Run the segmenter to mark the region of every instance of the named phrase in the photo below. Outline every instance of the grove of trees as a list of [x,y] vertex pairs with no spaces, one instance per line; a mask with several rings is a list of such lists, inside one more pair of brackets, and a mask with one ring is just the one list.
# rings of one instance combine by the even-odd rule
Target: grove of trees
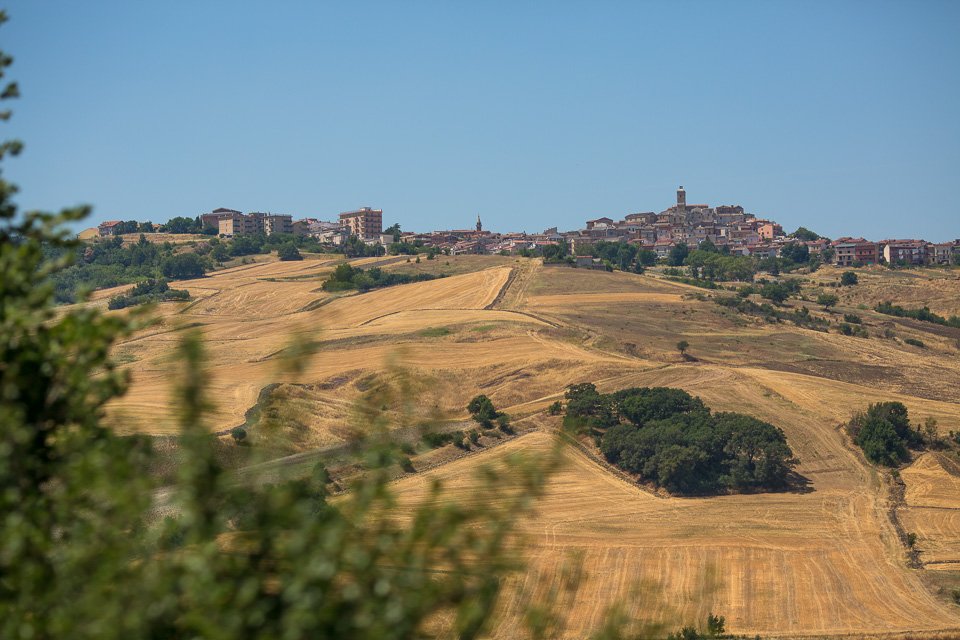
[[566,421],[569,426],[589,427],[596,433],[600,449],[608,461],[674,493],[697,494],[760,489],[781,489],[787,486],[789,472],[798,463],[779,428],[747,415],[735,413],[714,413],[699,399],[679,389],[660,387],[626,389],[609,394],[600,394],[591,382],[571,386],[566,393]]
[[908,447],[915,447],[923,443],[922,432],[911,428],[907,408],[898,401],[869,404],[867,411],[857,413],[848,425],[848,431],[869,461],[876,464],[895,467],[908,458]]
[[346,262],[337,266],[327,280],[323,281],[322,288],[326,291],[341,291],[355,289],[364,292],[371,289],[416,282],[427,281],[445,276],[426,273],[409,274],[385,271],[378,267],[374,267],[367,270],[358,267],[354,267]]

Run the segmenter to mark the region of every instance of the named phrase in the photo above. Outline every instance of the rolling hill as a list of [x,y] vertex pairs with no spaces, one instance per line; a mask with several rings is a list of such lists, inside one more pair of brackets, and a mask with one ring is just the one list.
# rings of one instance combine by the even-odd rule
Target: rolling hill
[[[529,542],[523,554],[528,567],[509,587],[521,594],[558,587],[564,558],[580,554],[586,571],[577,591],[566,595],[564,637],[580,638],[597,626],[615,602],[634,618],[676,625],[714,613],[725,615],[729,632],[787,637],[922,632],[934,635],[960,631],[960,608],[949,600],[949,590],[960,587],[960,470],[955,453],[922,451],[900,475],[903,484],[866,463],[839,426],[870,402],[903,401],[915,423],[933,416],[941,433],[960,430],[960,330],[875,313],[871,308],[883,299],[948,315],[960,312],[960,281],[955,270],[908,271],[859,270],[861,285],[834,289],[840,271],[825,267],[807,276],[801,298],[785,302],[786,311],[803,308],[828,319],[829,333],[737,313],[714,302],[709,291],[652,276],[544,265],[537,259],[461,256],[414,263],[380,259],[383,268],[446,274],[447,278],[354,294],[328,294],[319,288],[337,260],[323,256],[300,262],[263,261],[171,286],[191,291],[191,303],[159,305],[163,323],[119,343],[116,354],[133,375],[130,392],[110,406],[110,421],[119,432],[168,435],[176,432],[171,388],[178,366],[171,355],[184,327],[198,327],[206,337],[208,393],[217,407],[208,427],[221,435],[243,421],[268,384],[287,400],[279,418],[294,454],[349,441],[357,428],[357,410],[375,388],[395,390],[375,397],[391,427],[466,417],[465,404],[481,392],[517,419],[519,435],[496,446],[474,447],[471,454],[436,458],[419,473],[400,475],[394,486],[403,503],[422,500],[432,478],[442,479],[452,496],[469,487],[474,470],[517,450],[544,450],[560,420],[544,411],[571,384],[589,381],[605,392],[632,386],[673,386],[697,395],[716,410],[745,412],[782,428],[800,463],[792,492],[689,498],[667,497],[638,486],[598,458],[589,440],[569,448],[535,516],[520,525]],[[318,349],[297,378],[281,365],[293,343]],[[518,625],[516,599],[505,598],[497,637],[512,638]],[[842,335],[835,330],[845,313],[859,315],[869,338]],[[811,301],[825,289],[840,295],[840,304],[828,313]],[[903,532],[917,533],[917,555],[908,555]],[[691,343],[685,358],[674,347],[680,338]],[[353,263],[372,267],[374,258]]]

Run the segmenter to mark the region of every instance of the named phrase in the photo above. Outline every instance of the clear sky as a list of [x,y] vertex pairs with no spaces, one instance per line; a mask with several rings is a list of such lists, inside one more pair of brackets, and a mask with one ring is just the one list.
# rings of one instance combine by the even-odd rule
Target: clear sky
[[365,206],[384,209],[384,223],[418,231],[471,227],[479,213],[487,229],[510,231],[581,228],[586,219],[664,209],[674,203],[677,185],[685,185],[688,203],[738,204],[791,230],[801,225],[828,236],[919,237],[936,242],[960,238],[957,192],[960,163],[960,2],[596,2],[366,2],[118,1],[8,0],[9,22],[0,29],[0,46],[16,59],[8,74],[22,89],[4,135],[25,141],[24,154],[4,164],[4,176],[20,185],[19,203],[24,208],[50,210],[83,202],[95,205],[92,223],[115,219],[161,222],[178,215],[195,216],[220,206],[334,220],[338,212]]

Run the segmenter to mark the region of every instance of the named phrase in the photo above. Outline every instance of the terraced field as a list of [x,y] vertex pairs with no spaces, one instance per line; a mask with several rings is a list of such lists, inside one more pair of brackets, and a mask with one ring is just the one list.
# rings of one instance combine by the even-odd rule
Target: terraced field
[[[619,602],[637,620],[658,620],[671,627],[716,613],[726,616],[728,629],[736,633],[791,637],[960,630],[960,609],[932,585],[960,585],[960,475],[943,454],[924,453],[902,472],[904,499],[897,503],[892,478],[865,463],[839,425],[872,401],[902,400],[915,422],[934,416],[941,432],[960,431],[960,333],[900,321],[871,311],[872,303],[898,291],[901,300],[926,301],[944,316],[960,311],[960,290],[949,271],[922,276],[863,271],[863,288],[844,289],[839,309],[827,314],[808,299],[840,271],[823,269],[812,276],[807,301],[790,300],[785,309],[805,307],[830,319],[829,334],[740,315],[714,304],[703,290],[647,276],[542,266],[536,260],[451,258],[451,277],[356,295],[326,294],[319,285],[336,263],[331,259],[241,266],[174,287],[189,289],[194,299],[186,305],[161,305],[166,324],[125,341],[117,350],[133,374],[132,390],[110,409],[117,429],[163,435],[175,429],[170,388],[176,369],[170,352],[180,336],[177,325],[198,325],[207,337],[209,387],[218,407],[209,427],[218,432],[240,423],[266,384],[293,380],[278,367],[292,337],[320,347],[295,386],[280,387],[297,451],[349,439],[357,403],[378,385],[403,390],[377,399],[377,407],[393,426],[442,417],[463,417],[467,400],[482,392],[515,416],[535,416],[539,428],[508,443],[402,479],[394,486],[405,505],[421,499],[431,478],[442,478],[454,498],[470,487],[476,467],[518,450],[543,451],[558,420],[541,413],[570,384],[592,380],[604,391],[633,386],[676,386],[699,396],[714,409],[747,412],[782,428],[801,463],[792,493],[665,499],[620,478],[583,448],[569,448],[535,515],[522,523],[527,569],[509,586],[497,637],[516,637],[521,595],[558,587],[564,558],[581,552],[586,574],[576,590],[565,594],[563,637],[580,638],[599,626],[610,607]],[[844,337],[834,330],[843,313],[859,313],[871,338]],[[913,568],[897,524],[915,534],[922,569]],[[437,261],[417,265],[401,260],[384,268],[438,271],[448,266]],[[924,350],[902,342],[913,335],[924,339]],[[682,338],[691,344],[685,359],[674,346]]]

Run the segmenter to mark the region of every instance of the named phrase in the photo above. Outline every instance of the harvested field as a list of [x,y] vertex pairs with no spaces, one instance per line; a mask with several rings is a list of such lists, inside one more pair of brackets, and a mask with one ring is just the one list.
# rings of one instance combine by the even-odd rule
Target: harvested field
[[917,534],[917,546],[922,561],[928,570],[960,570],[960,500],[960,477],[947,471],[942,455],[925,453],[900,473],[906,486],[905,499],[907,507],[902,510],[901,517],[906,530]]
[[[635,619],[664,622],[668,628],[706,617],[708,612],[722,612],[731,632],[769,636],[937,630],[959,626],[958,611],[929,597],[914,576],[889,560],[888,534],[871,512],[874,503],[867,492],[834,490],[802,494],[772,494],[660,500],[617,479],[579,451],[567,449],[561,470],[551,479],[548,493],[538,504],[538,512],[519,526],[529,542],[526,571],[510,584],[509,590],[541,594],[560,585],[561,560],[574,551],[582,552],[585,574],[564,608],[566,625],[561,637],[582,638],[602,624],[608,607],[619,601]],[[551,439],[545,432],[535,432],[495,449],[401,481],[396,487],[402,501],[415,502],[425,496],[434,477],[443,481],[450,496],[466,495],[472,487],[471,475],[479,463],[492,463],[516,450],[545,451]],[[514,637],[522,599],[508,594],[502,600],[504,619],[494,636]]]
[[[470,256],[378,263],[387,270],[439,273],[451,266],[451,277],[366,292],[327,294],[319,286],[342,257],[321,256],[311,260],[241,265],[174,286],[192,291],[190,303],[159,305],[166,323],[124,341],[116,351],[134,376],[130,392],[109,408],[117,430],[155,434],[174,433],[172,385],[177,326],[199,326],[207,340],[209,397],[219,406],[208,427],[217,433],[241,423],[266,384],[282,383],[277,390],[281,424],[295,452],[345,441],[362,425],[360,406],[382,414],[391,427],[465,416],[466,403],[481,392],[515,417],[529,416],[544,429],[396,482],[403,503],[419,500],[432,478],[442,478],[455,498],[470,485],[474,469],[518,450],[543,451],[558,420],[540,413],[572,384],[591,381],[604,392],[632,386],[674,386],[702,397],[714,410],[746,412],[782,428],[800,463],[792,492],[662,499],[618,477],[584,450],[570,448],[535,516],[520,525],[531,545],[523,554],[529,566],[508,588],[541,593],[559,584],[565,556],[581,551],[587,576],[562,608],[568,620],[562,637],[583,638],[618,600],[636,618],[663,621],[672,629],[713,612],[725,616],[730,632],[765,636],[822,636],[960,630],[960,609],[929,587],[929,571],[948,581],[960,563],[960,479],[937,455],[923,454],[903,472],[907,503],[896,511],[905,531],[916,533],[924,571],[908,569],[907,552],[890,517],[888,481],[855,450],[839,425],[872,402],[900,400],[915,423],[934,416],[942,433],[960,430],[958,344],[926,327],[900,325],[868,309],[899,290],[908,301],[931,300],[931,309],[946,316],[960,308],[960,289],[943,274],[860,270],[862,285],[842,288],[839,308],[827,313],[808,301],[788,300],[784,312],[804,306],[829,321],[827,333],[735,313],[712,302],[710,292],[648,276],[539,265],[537,260]],[[292,338],[319,348],[297,381],[281,367]],[[507,595],[497,637],[516,637],[519,600]],[[870,338],[843,336],[835,330],[844,313],[860,313]],[[837,280],[841,271],[824,268],[808,277],[813,283]],[[923,351],[901,341],[915,335],[928,345]],[[683,358],[675,347],[681,338],[691,344]],[[377,265],[372,257],[352,264]],[[892,325],[897,336],[883,337]]]

